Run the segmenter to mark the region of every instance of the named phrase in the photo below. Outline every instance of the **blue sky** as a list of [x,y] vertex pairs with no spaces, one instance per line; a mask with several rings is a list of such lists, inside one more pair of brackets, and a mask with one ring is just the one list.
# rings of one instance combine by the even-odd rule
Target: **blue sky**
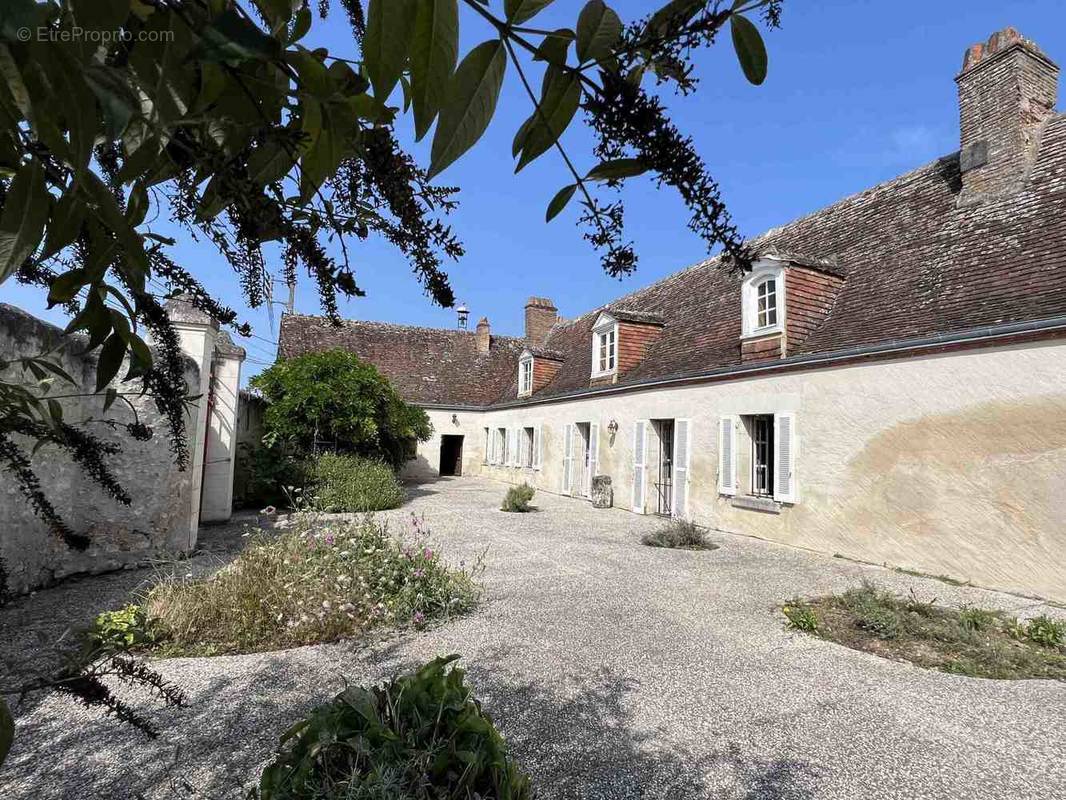
[[[769,77],[760,88],[745,82],[727,37],[697,57],[700,90],[687,98],[669,97],[668,105],[678,126],[693,136],[742,232],[750,237],[958,149],[955,77],[967,46],[1010,24],[1038,43],[1055,62],[1066,63],[1066,9],[1060,0],[894,0],[826,0],[816,3],[786,0],[782,28],[765,36],[770,56]],[[705,245],[686,229],[687,211],[670,190],[657,191],[648,179],[632,180],[625,191],[628,232],[641,256],[637,273],[621,281],[606,277],[576,223],[576,203],[548,226],[543,221],[545,205],[568,178],[560,161],[549,153],[515,177],[510,152],[512,134],[531,111],[515,74],[510,71],[494,122],[477,147],[437,179],[461,187],[460,207],[449,220],[467,248],[466,258],[448,268],[457,297],[471,307],[473,320],[487,315],[496,334],[522,335],[524,301],[530,294],[553,298],[563,316],[575,316],[704,258]],[[425,296],[404,259],[385,242],[372,241],[350,245],[358,281],[368,296],[341,304],[345,317],[453,328],[455,312],[434,306]],[[207,244],[183,243],[174,255],[213,291],[255,325],[257,338],[249,341],[245,378],[272,362],[280,309],[276,309],[272,325],[266,311],[246,309],[230,269]],[[355,53],[347,28],[339,12],[326,24],[317,21],[311,39],[341,56]],[[59,322],[55,314],[45,314],[42,296],[8,281],[0,289],[0,299]],[[538,27],[573,26],[581,1],[557,0],[534,21]],[[563,141],[581,168],[594,164],[579,116]],[[664,1],[613,0],[612,5],[626,21],[656,8]],[[463,14],[463,51],[491,35],[482,21]],[[298,289],[297,312],[318,313],[316,290],[307,279]],[[427,163],[429,137],[412,151]]]

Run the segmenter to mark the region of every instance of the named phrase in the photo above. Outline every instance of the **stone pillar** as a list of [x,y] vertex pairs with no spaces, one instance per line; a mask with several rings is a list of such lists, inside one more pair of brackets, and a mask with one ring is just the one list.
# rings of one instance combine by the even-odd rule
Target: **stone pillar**
[[200,517],[202,522],[223,522],[229,520],[232,515],[234,475],[239,417],[238,412],[241,365],[246,355],[244,349],[236,346],[226,332],[220,332],[215,346],[208,419]]
[[165,308],[178,334],[182,351],[195,362],[199,370],[199,385],[189,387],[190,393],[198,396],[191,407],[187,421],[187,435],[190,453],[189,466],[191,481],[188,549],[193,549],[196,543],[200,517],[202,482],[205,457],[208,408],[211,391],[212,363],[219,332],[218,323],[207,314],[194,307],[187,296],[183,295],[168,301]]

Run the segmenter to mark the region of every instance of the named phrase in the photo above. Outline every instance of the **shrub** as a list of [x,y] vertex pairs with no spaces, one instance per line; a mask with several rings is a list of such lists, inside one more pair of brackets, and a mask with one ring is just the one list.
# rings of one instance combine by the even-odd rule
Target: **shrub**
[[102,650],[114,650],[121,651],[144,646],[153,643],[157,637],[144,606],[130,604],[119,610],[104,612],[97,616],[89,630],[87,636],[92,646]]
[[1026,635],[1029,640],[1044,647],[1053,648],[1063,647],[1066,642],[1066,622],[1053,620],[1044,614],[1028,621],[1026,628]]
[[406,544],[391,535],[386,525],[370,518],[312,529],[305,519],[280,536],[255,538],[233,561],[210,578],[166,579],[151,590],[144,604],[168,654],[191,653],[251,652],[339,640],[380,626],[416,625],[470,610],[479,596],[475,579],[480,563],[469,569],[448,567],[430,544],[420,522],[414,519],[412,536]]
[[965,631],[976,633],[989,630],[995,625],[997,618],[995,613],[985,609],[970,606],[972,607],[964,607],[959,613],[959,620],[960,624]]
[[317,457],[312,463],[309,470],[316,507],[322,511],[361,513],[396,508],[403,502],[405,495],[393,469],[385,462],[349,455],[324,454]]
[[668,525],[654,532],[646,534],[641,539],[642,543],[648,546],[679,549],[698,550],[713,550],[719,546],[706,540],[705,531],[691,522],[683,520],[672,520]]
[[237,453],[237,465],[234,487],[234,503],[237,508],[261,508],[268,505],[283,506],[287,500],[284,486],[303,486],[308,480],[306,464],[294,456],[288,449],[278,444],[271,445],[240,443]]
[[782,610],[789,622],[789,627],[807,632],[816,632],[818,629],[818,622],[816,614],[811,608],[801,601],[795,600],[789,604],[785,605]]
[[535,489],[524,482],[523,484],[509,488],[505,496],[501,510],[508,512],[514,512],[525,513],[531,510],[529,504],[535,494]]
[[350,453],[385,461],[397,468],[403,464],[409,440],[427,441],[432,434],[432,426],[424,409],[406,404],[387,379],[373,365],[340,348],[279,361],[251,380],[251,385],[260,390],[268,405],[263,418],[267,441],[288,442],[298,453],[311,454],[320,442],[328,442],[340,452]]
[[318,708],[283,736],[281,753],[263,770],[259,790],[261,800],[439,800],[446,798],[496,800],[527,800],[531,795],[529,778],[508,755],[505,741],[464,682],[464,671],[450,666],[459,656],[437,657],[417,671],[373,688],[348,687],[330,703]]

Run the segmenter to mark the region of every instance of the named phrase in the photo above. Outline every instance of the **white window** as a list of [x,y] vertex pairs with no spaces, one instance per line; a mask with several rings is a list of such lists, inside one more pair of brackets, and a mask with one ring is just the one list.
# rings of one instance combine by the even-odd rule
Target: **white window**
[[593,330],[592,355],[592,377],[596,377],[615,374],[617,368],[618,344],[618,325],[616,320],[608,314],[601,314]]
[[508,453],[507,448],[508,440],[506,428],[497,428],[497,445],[495,451],[495,463],[499,465],[506,465]]
[[782,332],[785,307],[785,292],[784,267],[778,263],[770,261],[758,266],[747,276],[742,287],[742,336],[747,337],[755,337]]
[[521,396],[531,394],[533,385],[533,358],[523,358],[519,363],[518,394]]
[[720,494],[751,499],[757,502],[797,503],[799,498],[795,468],[798,445],[795,414],[790,412],[722,416],[719,421],[719,469],[718,490]]

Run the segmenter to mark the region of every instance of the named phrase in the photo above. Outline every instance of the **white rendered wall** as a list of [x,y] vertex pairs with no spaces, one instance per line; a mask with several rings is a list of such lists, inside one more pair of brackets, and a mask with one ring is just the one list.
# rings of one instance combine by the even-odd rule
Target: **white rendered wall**
[[200,518],[202,522],[222,522],[230,519],[232,513],[235,457],[236,453],[238,413],[238,397],[240,381],[241,359],[231,356],[221,356],[214,359],[211,403],[208,420]]
[[[981,585],[1066,600],[1066,343],[1042,342],[638,392],[479,413],[458,413],[466,436],[465,470],[511,482],[527,481],[544,491],[562,491],[562,434],[566,423],[589,422],[599,424],[599,473],[612,476],[616,507],[632,506],[634,424],[638,419],[690,419],[691,450],[688,516],[700,524],[833,554],[969,580]],[[772,514],[738,507],[717,492],[717,420],[722,414],[796,413],[798,502]],[[541,426],[541,470],[481,465],[483,428],[528,426]],[[440,441],[426,445],[426,462],[435,468]],[[615,438],[607,433],[612,418],[620,425]],[[433,412],[435,427],[439,418],[452,412]],[[648,508],[654,510],[649,479]]]

